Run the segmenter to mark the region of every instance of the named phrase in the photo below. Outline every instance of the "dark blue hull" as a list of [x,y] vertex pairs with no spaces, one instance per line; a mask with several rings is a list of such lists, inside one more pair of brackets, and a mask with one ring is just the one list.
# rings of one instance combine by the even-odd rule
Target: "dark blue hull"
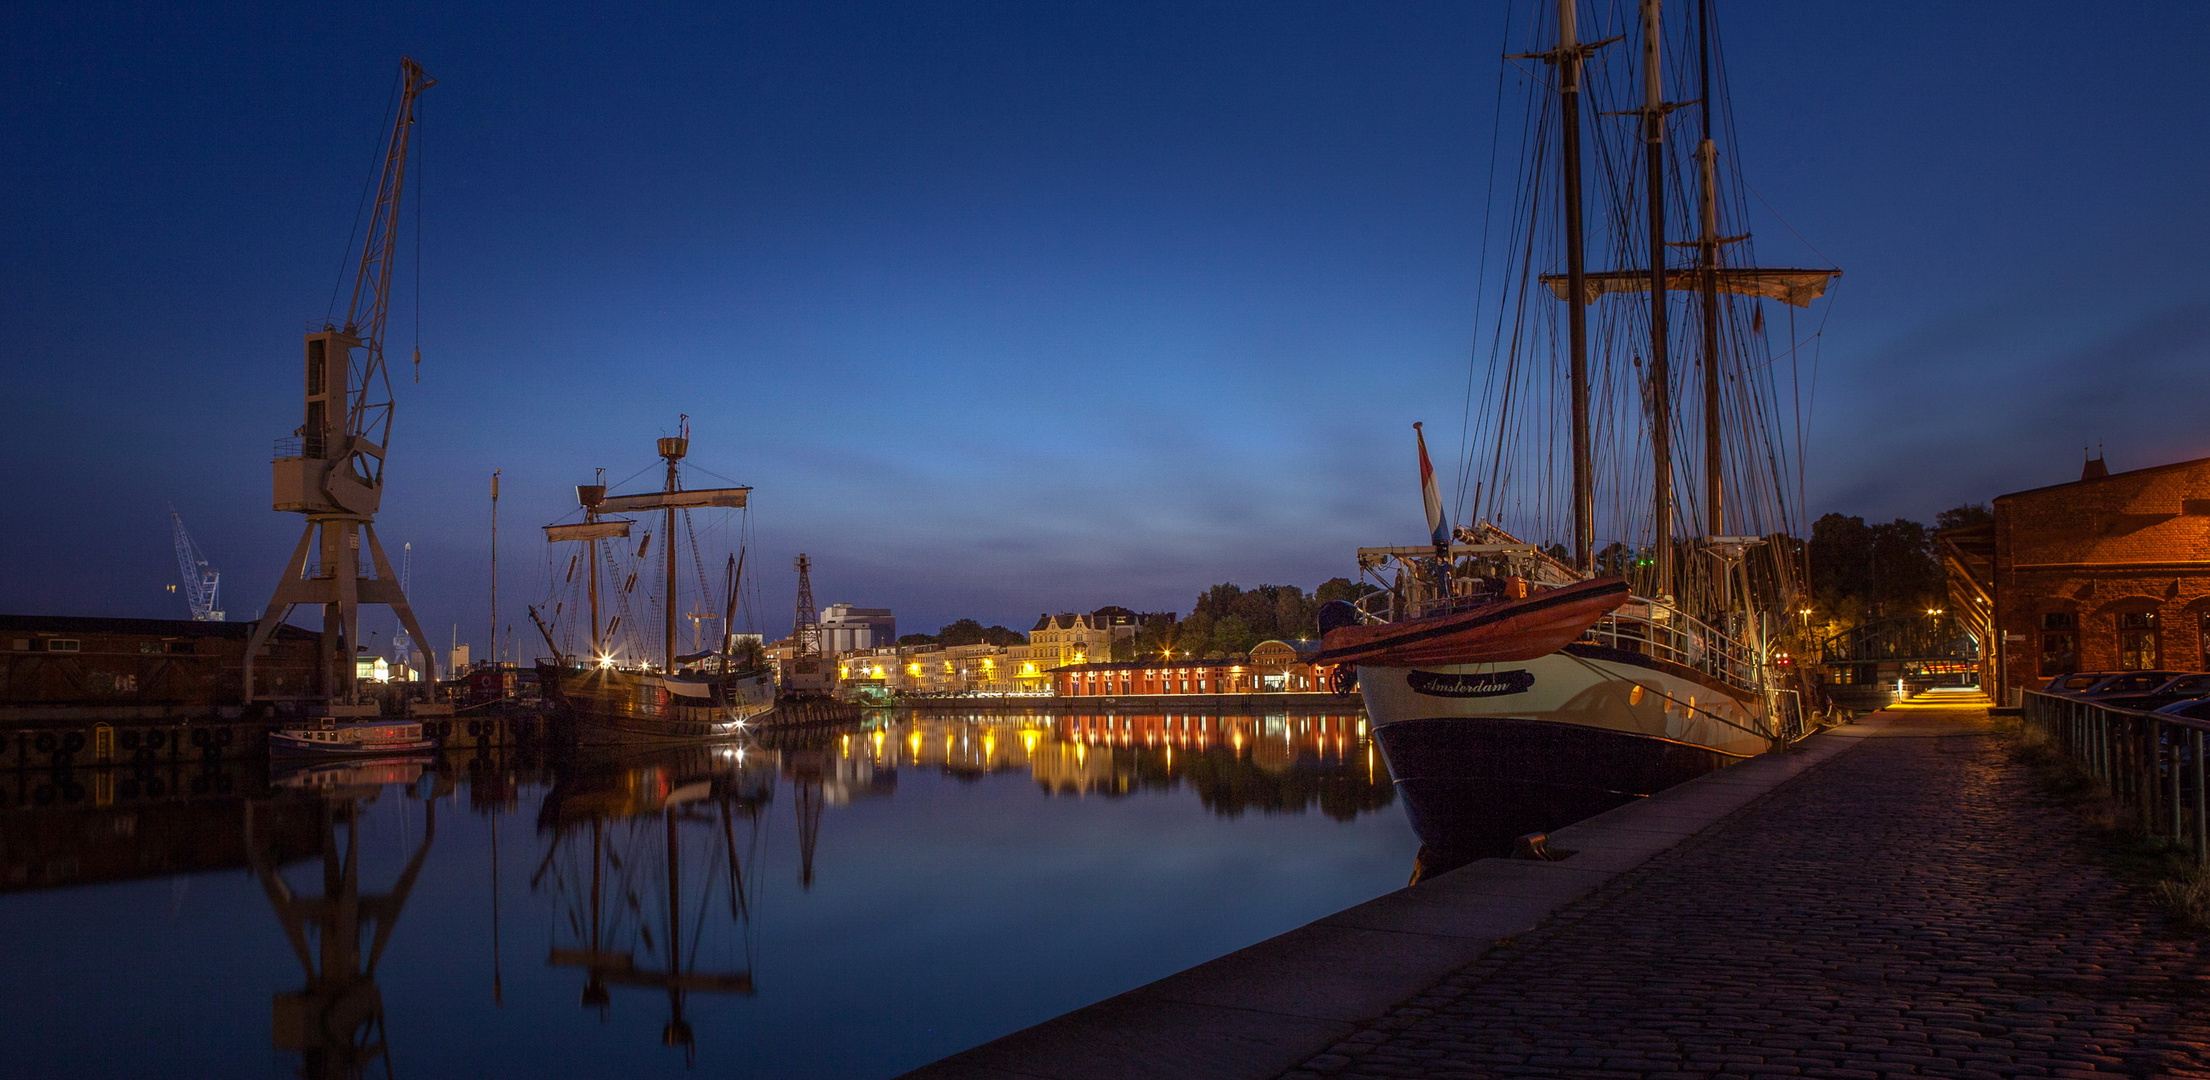
[[1581,725],[1511,718],[1450,717],[1399,721],[1378,726],[1373,733],[1404,801],[1409,819],[1427,851],[1422,860],[1434,869],[1509,853],[1517,836],[1556,829],[1720,768],[1740,759],[1705,747]]

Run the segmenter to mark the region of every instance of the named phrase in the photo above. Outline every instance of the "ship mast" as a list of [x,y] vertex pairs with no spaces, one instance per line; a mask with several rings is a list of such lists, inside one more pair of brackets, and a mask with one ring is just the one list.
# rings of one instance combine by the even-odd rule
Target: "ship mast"
[[1722,241],[1718,233],[1716,182],[1716,150],[1713,135],[1713,89],[1711,84],[1710,25],[1709,0],[1698,0],[1698,29],[1702,139],[1695,155],[1699,163],[1701,228],[1698,246],[1703,324],[1702,343],[1705,497],[1707,512],[1707,536],[1724,535],[1721,402],[1718,356],[1719,313],[1718,250]]
[[1566,296],[1569,306],[1569,372],[1575,567],[1584,577],[1594,572],[1594,520],[1593,469],[1589,415],[1590,385],[1587,358],[1587,308],[1590,296],[1585,265],[1580,116],[1580,99],[1583,62],[1593,50],[1620,40],[1616,37],[1584,46],[1577,38],[1577,0],[1557,0],[1558,44],[1548,53],[1515,54],[1512,58],[1541,59],[1557,68],[1562,122],[1562,206],[1566,237]]
[[658,452],[667,462],[665,493],[671,497],[664,508],[663,540],[664,594],[664,657],[663,674],[673,674],[676,643],[676,592],[674,548],[676,506],[672,497],[679,488],[678,461],[687,454],[688,432],[687,415],[680,418],[680,434],[676,437],[658,439]]
[[1662,97],[1660,0],[1640,0],[1644,85],[1643,120],[1647,178],[1649,269],[1650,372],[1652,409],[1651,428],[1654,500],[1653,541],[1655,562],[1652,594],[1663,599],[1673,593],[1672,509],[1671,387],[1667,337],[1664,154],[1665,119],[1669,109]]
[[1577,41],[1577,0],[1558,0],[1559,43],[1557,52],[1563,129],[1563,191],[1569,292],[1570,391],[1575,568],[1585,577],[1594,573],[1593,470],[1590,440],[1586,316],[1587,301],[1582,212],[1580,110],[1579,99],[1583,52]]
[[[591,656],[595,662],[605,656],[606,651],[601,640],[599,602],[599,540],[591,539],[586,544],[588,567],[587,585],[590,628]],[[593,485],[578,486],[579,500],[585,508],[585,520],[587,524],[596,524],[598,520],[598,505],[604,498],[603,470],[599,470]]]

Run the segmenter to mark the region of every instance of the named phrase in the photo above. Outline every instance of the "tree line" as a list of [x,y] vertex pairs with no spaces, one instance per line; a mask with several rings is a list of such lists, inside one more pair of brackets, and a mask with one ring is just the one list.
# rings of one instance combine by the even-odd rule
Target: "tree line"
[[1939,530],[1992,523],[1993,513],[1985,503],[1964,504],[1938,514],[1932,526],[1900,517],[1890,522],[1868,524],[1862,517],[1830,513],[1814,521],[1807,551],[1810,603],[1820,622],[1835,630],[1876,619],[1911,615],[1947,608],[1946,572],[1937,549],[1935,535]]

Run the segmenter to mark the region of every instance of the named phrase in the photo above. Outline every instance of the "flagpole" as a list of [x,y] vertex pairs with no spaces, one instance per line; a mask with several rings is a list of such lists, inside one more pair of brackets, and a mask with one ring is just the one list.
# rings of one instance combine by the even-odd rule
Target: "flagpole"
[[1436,557],[1438,598],[1446,598],[1450,595],[1451,539],[1448,520],[1443,511],[1431,461],[1424,440],[1423,424],[1417,421],[1413,424],[1418,448],[1419,467],[1423,501]]

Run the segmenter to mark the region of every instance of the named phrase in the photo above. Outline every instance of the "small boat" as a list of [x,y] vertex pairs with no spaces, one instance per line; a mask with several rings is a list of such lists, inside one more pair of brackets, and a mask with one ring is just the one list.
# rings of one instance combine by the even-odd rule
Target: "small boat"
[[[692,509],[747,508],[750,487],[684,488],[680,468],[689,444],[687,417],[678,436],[658,439],[657,449],[666,466],[662,490],[609,496],[603,483],[577,486],[583,522],[545,526],[548,543],[581,542],[586,547],[571,561],[567,579],[575,579],[581,561],[591,654],[585,657],[568,656],[533,606],[529,613],[554,656],[537,663],[543,695],[581,743],[675,743],[732,739],[752,720],[777,707],[776,674],[757,649],[741,650],[727,628],[735,616],[743,571],[742,556],[731,554],[720,596],[705,598],[723,610],[710,615],[692,613],[688,619],[721,623],[720,646],[677,654],[679,599],[678,525],[687,532],[693,563],[697,563],[698,535],[690,530]],[[659,596],[642,598],[646,607],[658,606],[660,640],[618,644],[622,613],[601,622],[602,605],[611,600],[618,611],[625,611],[653,553],[656,532],[646,531],[632,554],[626,544],[637,521],[612,514],[659,511],[657,546]],[[601,579],[610,565],[618,573],[623,560],[633,568],[604,596]],[[552,617],[557,623],[565,607],[555,604]]]
[[341,722],[277,729],[268,734],[271,755],[285,757],[355,757],[388,756],[435,750],[438,745],[435,740],[425,737],[420,723],[415,721]]

